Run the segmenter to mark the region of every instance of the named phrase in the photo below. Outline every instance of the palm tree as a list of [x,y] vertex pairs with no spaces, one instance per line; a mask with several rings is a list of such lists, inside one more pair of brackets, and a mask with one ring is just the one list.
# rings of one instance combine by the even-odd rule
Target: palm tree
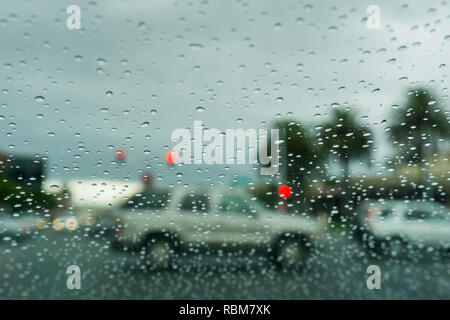
[[404,105],[394,110],[393,115],[394,123],[391,127],[391,135],[394,146],[398,149],[397,159],[404,163],[406,162],[419,163],[425,160],[430,154],[438,152],[438,141],[442,138],[449,138],[450,132],[449,119],[445,116],[445,112],[437,101],[436,95],[430,90],[424,88],[408,89],[408,99]]
[[283,178],[286,184],[295,187],[303,193],[306,180],[306,175],[313,170],[321,161],[319,146],[308,128],[296,121],[286,120],[281,120],[274,123],[274,128],[279,130],[281,139],[285,142],[281,144],[280,161],[284,174]]
[[370,159],[372,149],[371,146],[373,142],[371,137],[372,133],[369,128],[358,123],[353,113],[349,110],[345,110],[337,107],[333,112],[331,120],[323,125],[321,131],[321,141],[332,157],[337,157],[341,163],[344,175],[344,180],[348,182],[350,163],[354,158],[366,159]]

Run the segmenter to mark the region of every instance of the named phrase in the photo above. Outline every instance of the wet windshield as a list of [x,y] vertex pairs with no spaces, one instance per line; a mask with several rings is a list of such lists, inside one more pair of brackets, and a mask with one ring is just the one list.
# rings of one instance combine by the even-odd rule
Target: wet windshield
[[0,299],[450,299],[449,136],[450,1],[417,1],[288,1],[206,0],[98,1],[2,0],[0,16]]

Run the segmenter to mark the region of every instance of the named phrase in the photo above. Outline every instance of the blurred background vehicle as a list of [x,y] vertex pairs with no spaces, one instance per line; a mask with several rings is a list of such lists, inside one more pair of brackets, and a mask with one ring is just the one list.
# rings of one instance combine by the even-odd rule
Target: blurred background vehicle
[[237,189],[219,189],[209,190],[189,187],[163,192],[150,191],[137,194],[126,203],[117,214],[116,235],[116,248],[123,247],[137,251],[142,251],[141,256],[151,268],[166,268],[170,266],[175,253],[183,251],[214,250],[255,250],[266,254],[279,266],[285,268],[299,268],[305,263],[317,237],[323,231],[318,220],[304,216],[266,210],[256,201],[252,201],[245,191]]
[[378,200],[367,200],[361,203],[354,218],[355,225],[354,229],[356,237],[361,241],[365,243],[367,248],[374,251],[394,256],[402,255],[410,251],[412,247],[421,249],[428,248],[447,251],[450,250],[450,211],[444,204],[428,201],[413,201],[385,200],[382,199]]

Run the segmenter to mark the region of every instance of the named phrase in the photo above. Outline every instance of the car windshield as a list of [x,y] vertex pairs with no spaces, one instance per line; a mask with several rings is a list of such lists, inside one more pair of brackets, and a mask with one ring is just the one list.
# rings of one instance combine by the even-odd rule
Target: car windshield
[[3,0],[0,17],[0,299],[23,300],[253,300],[450,300],[450,0],[403,1],[319,0],[75,0]]
[[235,213],[242,214],[249,214],[253,211],[251,206],[246,199],[240,196],[227,194],[229,195],[222,195],[219,202],[218,207],[218,211],[221,213],[226,213],[231,214]]

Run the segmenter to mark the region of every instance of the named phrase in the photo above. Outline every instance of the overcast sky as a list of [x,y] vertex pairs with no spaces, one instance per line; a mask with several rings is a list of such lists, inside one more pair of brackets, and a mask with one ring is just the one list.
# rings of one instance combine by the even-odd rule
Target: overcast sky
[[[229,182],[232,174],[252,176],[247,166],[196,166],[169,169],[164,160],[164,153],[175,144],[170,141],[170,133],[177,128],[192,127],[194,120],[202,120],[207,127],[223,130],[230,128],[262,128],[281,116],[296,119],[313,126],[326,120],[333,104],[355,108],[362,123],[370,123],[376,134],[375,160],[381,161],[391,151],[383,135],[385,128],[390,126],[392,104],[402,104],[408,87],[415,84],[430,85],[435,91],[439,102],[446,106],[450,49],[450,7],[447,1],[290,1],[122,1],[9,1],[2,1],[0,14],[1,68],[0,116],[1,150],[12,153],[47,155],[49,160],[48,176],[60,179],[95,177],[105,179],[138,179],[138,170],[147,166],[165,182],[202,183]],[[372,31],[365,26],[366,9],[372,3],[381,8],[381,29]],[[68,30],[66,7],[77,3],[81,8],[81,30]],[[114,162],[114,150],[117,146],[127,149],[127,162],[123,166]]]

